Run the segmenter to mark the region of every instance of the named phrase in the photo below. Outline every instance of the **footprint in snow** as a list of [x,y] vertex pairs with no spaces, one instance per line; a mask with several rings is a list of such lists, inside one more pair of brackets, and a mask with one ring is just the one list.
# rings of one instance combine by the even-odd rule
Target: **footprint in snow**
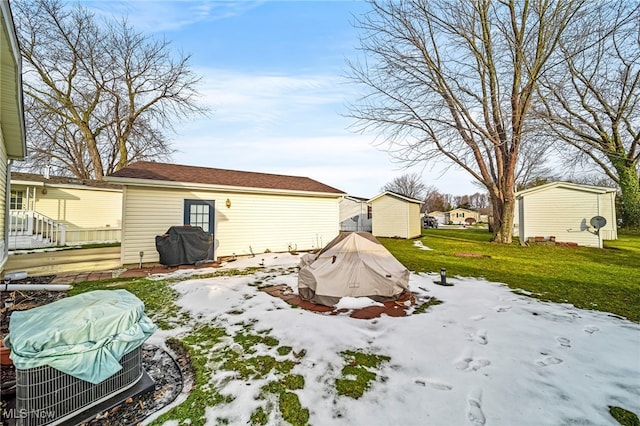
[[584,330],[587,333],[592,334],[599,330],[599,328],[595,326],[593,326],[589,325],[585,327]]
[[556,341],[560,344],[560,346],[564,348],[568,348],[571,347],[571,343],[570,339],[563,337],[556,337]]
[[563,362],[563,360],[559,358],[548,355],[544,355],[544,356],[540,358],[535,361],[535,364],[542,367],[545,367],[550,365],[559,364]]
[[473,332],[467,333],[467,339],[471,341],[473,341],[481,345],[485,345],[488,343],[487,334],[487,330],[483,329],[478,329],[477,331]]
[[502,305],[504,306],[495,306],[494,309],[495,311],[500,313],[501,312],[505,312],[512,308],[510,307],[512,306],[506,306]]
[[488,359],[480,358],[474,358],[473,353],[470,348],[465,348],[462,354],[455,360],[453,364],[458,370],[467,371],[476,371],[491,364],[491,363]]
[[481,401],[482,393],[480,389],[473,389],[469,394],[467,400],[467,410],[466,414],[469,421],[473,426],[482,426],[486,423],[486,419],[482,410],[482,405]]
[[439,390],[448,391],[453,389],[453,386],[450,385],[442,382],[426,379],[417,379],[416,378],[415,383],[423,386],[427,386],[434,389]]
[[481,315],[476,315],[469,318],[474,321],[479,321],[485,318],[485,316]]

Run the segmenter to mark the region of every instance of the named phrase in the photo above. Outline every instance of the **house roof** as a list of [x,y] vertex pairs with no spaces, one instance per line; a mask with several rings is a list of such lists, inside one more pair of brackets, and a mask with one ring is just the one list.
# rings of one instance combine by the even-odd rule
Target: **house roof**
[[122,185],[95,180],[82,179],[71,177],[50,176],[49,178],[45,178],[43,175],[37,174],[18,172],[11,171],[11,183],[20,185],[47,186],[64,186],[87,187],[93,189],[99,189],[122,190]]
[[517,192],[516,192],[515,196],[519,198],[525,195],[544,191],[556,188],[562,188],[566,189],[586,192],[598,194],[601,194],[618,191],[614,188],[603,187],[588,185],[577,184],[569,182],[553,182],[551,183],[531,188]]
[[411,203],[423,204],[423,201],[417,200],[392,191],[386,191],[368,200],[368,202],[372,202],[384,196],[388,196],[404,201]]
[[349,199],[356,202],[364,202],[364,203],[368,202],[368,198],[359,197],[350,195],[348,195],[343,198],[348,199]]
[[455,208],[447,212],[460,211],[461,211],[473,213],[479,213],[478,211],[464,208]]
[[2,125],[0,129],[8,158],[13,159],[24,159],[27,152],[25,134],[21,64],[21,57],[17,38],[9,3],[5,1],[0,1],[0,98]]
[[168,182],[175,183],[177,187],[191,184],[230,188],[250,188],[266,190],[321,193],[343,195],[344,192],[306,177],[291,176],[253,172],[161,163],[141,161],[130,165],[108,176],[107,180],[124,184],[133,184],[143,186],[157,186],[159,181],[166,187]]

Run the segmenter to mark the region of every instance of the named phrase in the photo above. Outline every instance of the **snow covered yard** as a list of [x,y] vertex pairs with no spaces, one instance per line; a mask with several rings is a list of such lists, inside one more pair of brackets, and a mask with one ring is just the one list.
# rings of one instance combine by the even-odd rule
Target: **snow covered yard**
[[[304,377],[304,386],[293,391],[299,398],[301,406],[309,410],[309,423],[315,425],[498,425],[618,424],[609,413],[609,406],[619,406],[640,415],[640,325],[603,312],[581,310],[568,305],[548,303],[514,292],[504,285],[471,278],[450,278],[453,288],[436,285],[439,275],[411,274],[410,289],[420,297],[435,297],[443,302],[422,313],[401,318],[383,317],[371,320],[354,319],[346,315],[331,316],[298,309],[259,290],[256,285],[285,284],[297,290],[297,276],[293,268],[300,258],[286,254],[266,254],[252,259],[240,259],[228,267],[240,268],[264,264],[264,271],[253,274],[182,281],[173,286],[181,295],[177,303],[201,323],[224,328],[231,336],[249,325],[301,355],[290,372]],[[223,369],[211,368],[210,386],[229,398],[206,410],[207,424],[247,424],[258,407],[266,403],[260,392],[275,373],[256,379],[241,378]],[[337,394],[336,385],[345,364],[344,352],[348,350],[387,356],[390,360],[381,364],[369,389],[358,399]],[[273,354],[275,349],[261,343],[252,355]],[[277,410],[268,411],[268,424],[282,424]],[[182,329],[155,334],[149,342],[186,331]],[[214,350],[234,344],[233,339],[225,339]],[[246,355],[238,348],[238,358]]]

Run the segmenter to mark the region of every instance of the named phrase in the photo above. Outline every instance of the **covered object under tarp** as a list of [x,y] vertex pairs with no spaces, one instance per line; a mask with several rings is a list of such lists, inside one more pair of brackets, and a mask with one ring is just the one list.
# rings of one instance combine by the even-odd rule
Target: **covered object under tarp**
[[56,301],[46,305],[23,311],[12,312],[9,329],[9,335],[5,342],[11,349],[11,358],[16,368],[21,370],[43,366],[49,366],[72,376],[96,384],[106,379],[121,370],[120,358],[140,346],[157,328],[145,314],[143,302],[132,294],[125,290],[96,290]]
[[317,254],[306,254],[301,259],[298,280],[298,290],[301,298],[321,305],[334,306],[343,297],[367,297],[380,302],[397,299],[403,292],[408,290],[409,272],[372,234],[365,232],[347,232],[339,235]]
[[160,258],[160,263],[167,266],[189,265],[204,261],[213,259],[213,236],[208,234],[200,226],[173,226],[163,235],[156,236],[155,244]]

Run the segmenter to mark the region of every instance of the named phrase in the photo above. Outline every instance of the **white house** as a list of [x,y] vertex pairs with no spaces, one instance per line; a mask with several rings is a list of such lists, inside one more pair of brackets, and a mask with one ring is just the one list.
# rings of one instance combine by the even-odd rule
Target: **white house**
[[413,199],[390,191],[386,191],[369,200],[372,208],[372,234],[377,237],[403,238],[408,239],[419,237],[422,229],[421,225],[420,208],[423,202],[419,200]]
[[118,185],[101,181],[17,172],[13,172],[11,182],[10,213],[10,230],[9,249],[44,247],[56,245],[70,245],[111,242],[120,242],[122,213],[122,188]]
[[555,236],[555,241],[576,243],[580,245],[603,248],[603,240],[610,240],[617,239],[615,201],[616,189],[563,182],[554,182],[548,184],[517,192],[514,219],[514,235],[518,236],[521,241],[526,241],[530,238],[541,237],[548,239]]
[[367,199],[353,196],[345,196],[340,202],[339,208],[340,210],[340,231],[372,232],[372,220],[371,205],[369,204]]
[[0,272],[3,269],[8,257],[8,212],[9,204],[11,165],[14,160],[24,160],[26,153],[25,126],[23,108],[23,97],[21,71],[21,58],[15,29],[8,1],[2,0],[0,4],[0,198],[1,202],[0,211]]
[[346,193],[309,178],[150,162],[138,162],[107,176],[106,181],[123,185],[123,226],[121,255],[123,265],[160,261],[155,245],[155,236],[164,234],[170,227],[185,225],[200,226],[218,242],[214,257],[317,249],[321,248],[339,234],[339,201]]
[[455,224],[474,224],[480,221],[480,214],[476,211],[463,208],[457,208],[447,212],[449,217],[449,221]]

